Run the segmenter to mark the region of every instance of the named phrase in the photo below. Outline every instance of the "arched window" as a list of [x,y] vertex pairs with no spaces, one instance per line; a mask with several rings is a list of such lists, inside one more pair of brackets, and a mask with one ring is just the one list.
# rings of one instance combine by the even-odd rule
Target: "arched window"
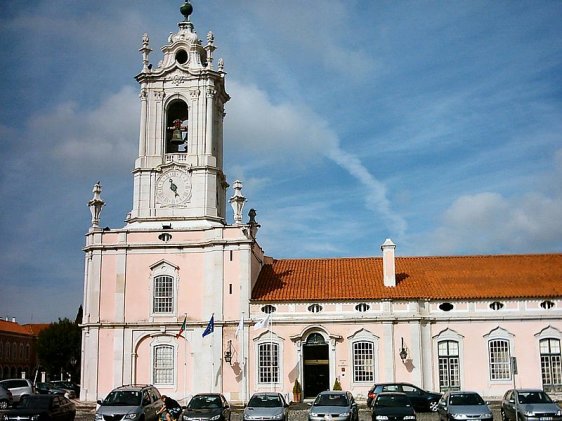
[[277,343],[269,342],[265,342],[258,344],[258,383],[279,383],[279,346]]
[[3,342],[0,341],[0,359],[4,358],[3,357]]
[[24,345],[22,344],[20,344],[19,357],[20,361],[23,361],[25,358],[24,349]]
[[174,309],[174,284],[172,276],[162,275],[160,276],[156,276],[153,281],[153,313],[173,313]]
[[169,385],[174,384],[174,350],[173,346],[167,345],[158,345],[153,348],[153,381],[155,385]]
[[502,339],[493,339],[488,342],[489,362],[490,380],[511,380],[510,353],[510,345],[508,340]]
[[166,153],[186,153],[188,145],[188,108],[186,103],[180,99],[175,99],[168,104],[166,115]]
[[560,339],[548,338],[540,340],[539,344],[541,360],[542,381],[544,390],[549,392],[559,390],[562,388],[562,371],[561,348]]
[[445,340],[438,342],[438,358],[440,391],[443,392],[450,390],[460,390],[460,369],[459,344],[457,341]]
[[353,343],[353,382],[367,382],[371,383],[374,382],[374,371],[375,367],[374,354],[374,343],[369,341],[358,341]]
[[8,361],[10,360],[10,344],[8,341],[5,345],[5,360]]

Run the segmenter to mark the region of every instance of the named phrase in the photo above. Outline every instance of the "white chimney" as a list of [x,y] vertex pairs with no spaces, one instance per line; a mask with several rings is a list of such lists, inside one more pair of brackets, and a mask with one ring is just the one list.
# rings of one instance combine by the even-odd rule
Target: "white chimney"
[[390,239],[386,239],[384,243],[380,246],[383,253],[383,279],[385,287],[395,287],[396,285],[395,253],[396,246]]

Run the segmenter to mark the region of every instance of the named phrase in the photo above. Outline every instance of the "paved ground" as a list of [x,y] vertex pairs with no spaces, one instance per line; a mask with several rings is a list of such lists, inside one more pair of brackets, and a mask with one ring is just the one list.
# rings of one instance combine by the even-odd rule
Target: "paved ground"
[[[92,405],[85,405],[77,401],[77,412],[76,421],[94,421],[95,407]],[[291,405],[289,415],[289,421],[307,421],[307,410],[308,406],[305,404],[301,404],[297,405]],[[435,413],[417,413],[417,421],[438,421],[438,415]],[[360,407],[360,421],[371,421],[371,412],[365,407]],[[231,421],[241,421],[242,408],[234,408],[231,419]],[[495,421],[500,421],[501,419],[498,406],[492,403],[491,408],[492,408]]]

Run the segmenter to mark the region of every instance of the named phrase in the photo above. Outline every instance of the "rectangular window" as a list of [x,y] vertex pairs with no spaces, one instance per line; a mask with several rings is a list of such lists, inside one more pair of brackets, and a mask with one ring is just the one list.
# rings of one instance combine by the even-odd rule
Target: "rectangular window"
[[509,342],[506,340],[491,340],[489,343],[489,358],[490,380],[511,380],[510,354],[509,349]]
[[173,278],[169,276],[158,276],[154,279],[153,302],[153,313],[173,313]]
[[165,384],[169,385],[174,383],[174,361],[173,346],[157,346],[154,348],[153,359],[153,380],[154,384]]
[[544,391],[556,391],[562,387],[562,370],[561,357],[560,340],[556,339],[544,339],[540,341],[541,367],[543,385]]
[[274,343],[263,343],[258,345],[258,379],[259,383],[278,383],[279,379],[278,348],[278,344]]
[[371,342],[355,342],[353,345],[353,382],[374,382],[374,344]]

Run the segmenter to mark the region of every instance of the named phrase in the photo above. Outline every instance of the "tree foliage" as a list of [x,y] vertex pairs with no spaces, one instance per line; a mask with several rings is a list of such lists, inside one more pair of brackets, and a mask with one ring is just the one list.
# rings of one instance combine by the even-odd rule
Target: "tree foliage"
[[38,337],[37,346],[37,351],[40,364],[51,376],[59,376],[61,372],[70,373],[73,379],[79,379],[81,347],[81,331],[80,326],[66,318],[59,320],[40,332]]

